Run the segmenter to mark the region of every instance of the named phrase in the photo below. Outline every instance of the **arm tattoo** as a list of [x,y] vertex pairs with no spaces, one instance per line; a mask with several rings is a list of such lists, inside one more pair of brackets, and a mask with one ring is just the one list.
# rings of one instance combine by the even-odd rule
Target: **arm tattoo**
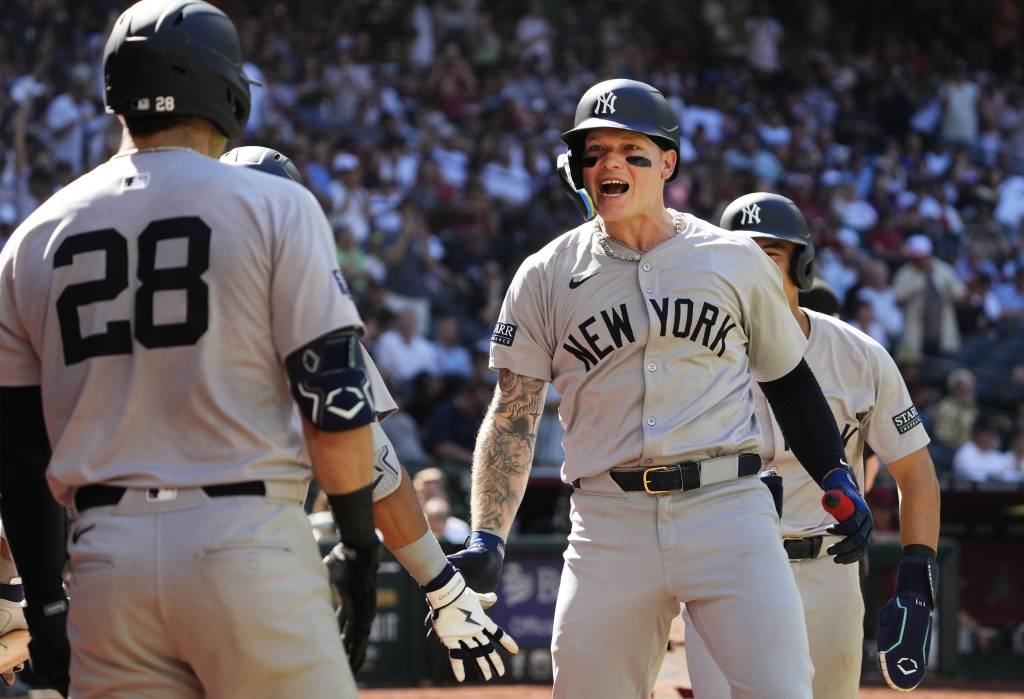
[[501,369],[495,393],[477,437],[473,463],[472,506],[473,529],[491,530],[506,536],[525,490],[531,466],[538,425],[543,411],[546,385],[545,381],[516,374],[506,369]]

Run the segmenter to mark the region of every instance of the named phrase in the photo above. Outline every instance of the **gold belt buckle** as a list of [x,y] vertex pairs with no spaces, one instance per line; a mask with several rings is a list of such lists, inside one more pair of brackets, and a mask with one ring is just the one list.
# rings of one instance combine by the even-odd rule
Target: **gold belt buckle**
[[644,470],[642,478],[644,491],[650,495],[655,495],[669,492],[669,490],[652,490],[649,485],[648,480],[648,474],[652,472],[663,472],[671,470],[666,466],[659,466],[657,467],[651,467]]

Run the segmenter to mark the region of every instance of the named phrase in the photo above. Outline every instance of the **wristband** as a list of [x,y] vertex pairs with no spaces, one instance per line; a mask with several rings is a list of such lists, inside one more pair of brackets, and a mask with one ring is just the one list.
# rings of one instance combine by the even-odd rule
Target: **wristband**
[[373,488],[372,484],[346,494],[327,495],[328,503],[339,532],[342,543],[347,546],[358,548],[370,546],[378,546],[380,542],[375,530],[372,496]]
[[490,551],[496,551],[503,560],[505,553],[505,540],[499,535],[481,530],[473,530],[471,534],[466,546],[468,548],[475,545],[479,545]]
[[421,587],[427,593],[435,592],[448,584],[450,580],[454,577],[457,572],[452,563],[446,563],[445,568],[434,578],[426,584]]
[[923,598],[932,610],[935,606],[936,585],[938,577],[938,566],[935,559],[912,556],[903,558],[898,565],[896,583],[896,595],[905,594],[911,594]]
[[918,557],[932,559],[936,559],[936,551],[926,545],[918,544],[912,544],[903,547],[902,552],[903,557]]

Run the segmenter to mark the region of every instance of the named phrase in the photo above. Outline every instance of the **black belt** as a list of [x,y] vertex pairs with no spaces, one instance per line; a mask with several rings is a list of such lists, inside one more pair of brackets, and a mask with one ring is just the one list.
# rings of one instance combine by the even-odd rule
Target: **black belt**
[[790,561],[813,559],[817,557],[820,551],[823,541],[823,536],[819,535],[805,538],[787,539],[783,540],[784,547],[788,555]]
[[[127,488],[123,487],[99,484],[82,486],[76,490],[74,497],[75,507],[80,512],[94,507],[114,505],[119,503]],[[263,481],[246,481],[237,483],[219,484],[202,486],[202,490],[210,497],[243,496],[262,496],[266,494],[266,487]],[[151,488],[145,489],[149,497],[154,500],[159,499],[159,493],[165,489]]]
[[[701,488],[701,462],[685,462],[677,464],[653,467],[642,470],[613,470],[609,472],[612,479],[625,492],[643,491],[653,494],[680,490],[685,491]],[[759,454],[738,454],[737,477],[752,476],[761,469],[761,459]]]

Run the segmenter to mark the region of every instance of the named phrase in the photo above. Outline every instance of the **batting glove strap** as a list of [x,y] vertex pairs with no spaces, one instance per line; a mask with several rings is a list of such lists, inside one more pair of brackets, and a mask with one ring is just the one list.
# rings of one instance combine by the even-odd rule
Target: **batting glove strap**
[[426,592],[426,598],[431,608],[435,613],[447,607],[457,600],[466,591],[467,587],[464,577],[457,571],[452,570],[450,579],[438,589]]
[[[427,600],[433,610],[429,618],[433,631],[448,650],[453,673],[460,683],[465,679],[465,661],[474,660],[484,679],[489,681],[494,675],[503,676],[505,672],[504,664],[497,650],[499,644],[507,653],[514,654],[518,653],[518,646],[511,636],[503,632],[484,611],[479,596],[465,584],[461,574],[456,573],[448,584],[436,591],[427,593]],[[484,595],[486,599],[494,595]]]

